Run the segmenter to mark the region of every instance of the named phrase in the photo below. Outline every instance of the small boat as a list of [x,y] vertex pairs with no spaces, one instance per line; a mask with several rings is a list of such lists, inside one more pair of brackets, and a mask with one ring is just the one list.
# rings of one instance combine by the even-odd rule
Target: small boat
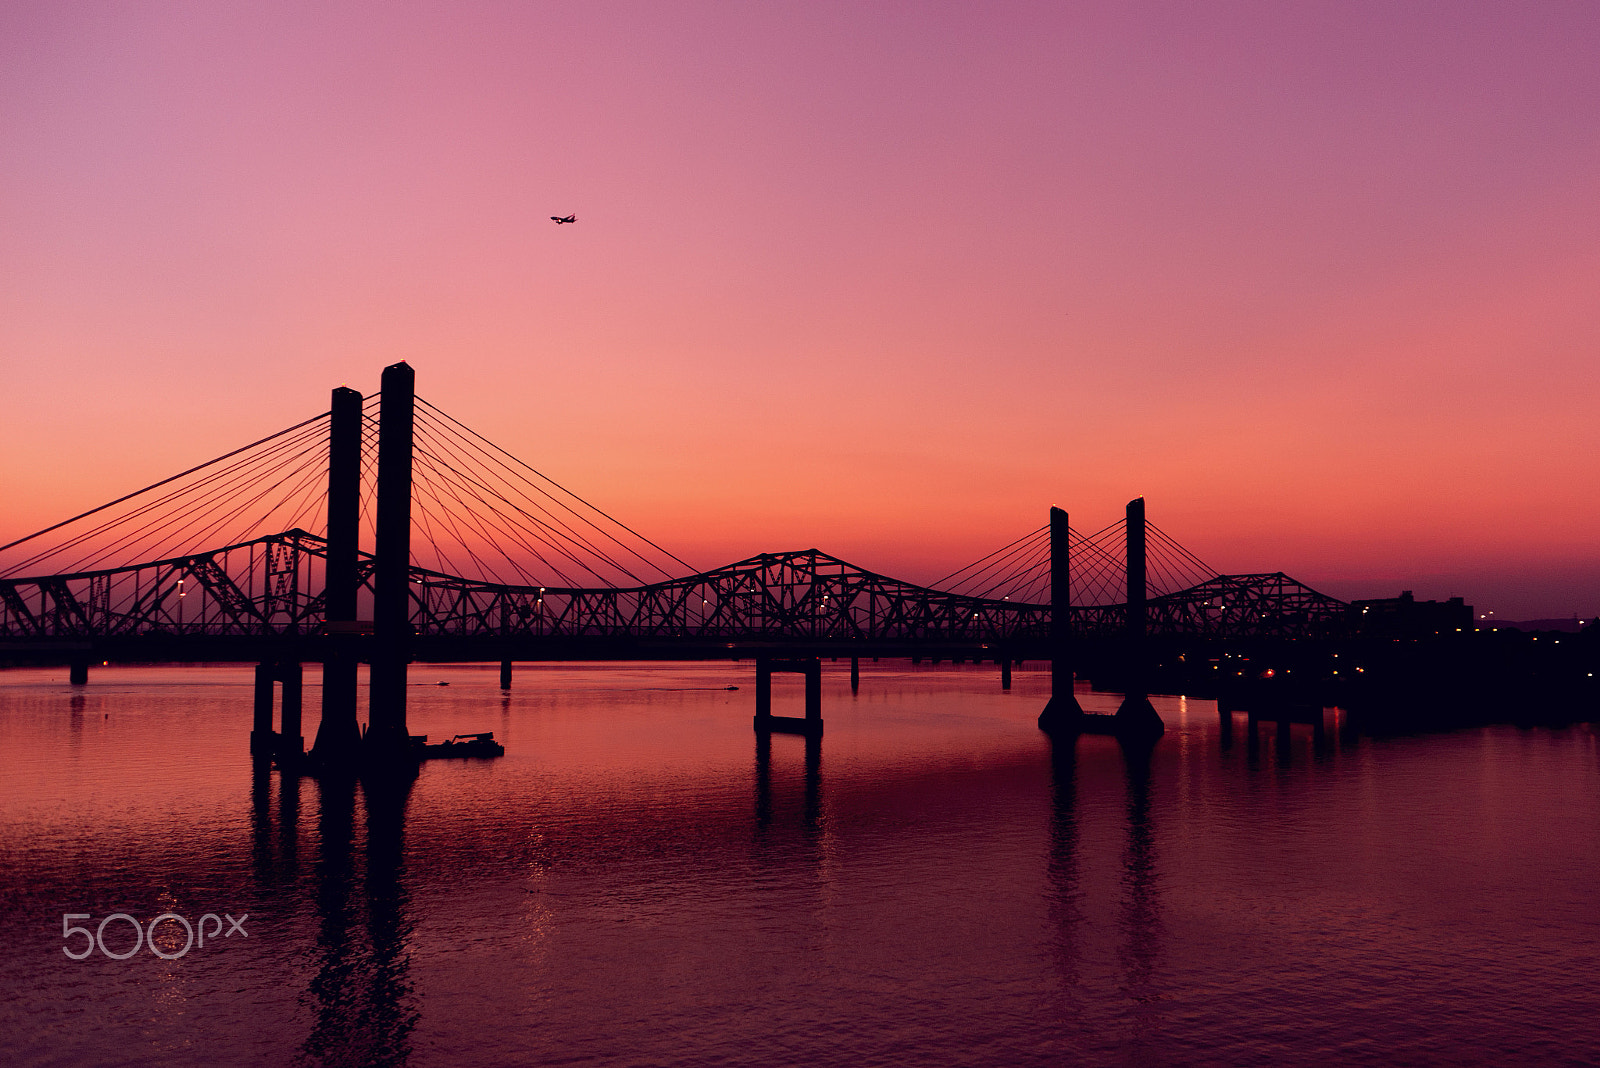
[[494,740],[493,731],[474,734],[459,734],[441,743],[427,744],[426,736],[413,736],[419,759],[427,759],[447,757],[476,758],[487,758],[503,756],[505,752],[504,746]]

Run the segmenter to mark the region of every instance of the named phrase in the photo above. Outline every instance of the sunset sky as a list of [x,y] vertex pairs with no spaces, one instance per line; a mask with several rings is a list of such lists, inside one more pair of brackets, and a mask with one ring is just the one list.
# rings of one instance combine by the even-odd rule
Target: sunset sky
[[1076,3],[88,4],[7,0],[0,21],[0,543],[320,412],[341,383],[372,392],[386,363],[411,362],[421,395],[700,567],[768,550],[818,547],[896,577],[928,581],[1041,525],[1054,503],[1091,531],[1143,494],[1152,520],[1221,571],[1285,571],[1334,596],[1460,596],[1509,618],[1600,613],[1600,3]]

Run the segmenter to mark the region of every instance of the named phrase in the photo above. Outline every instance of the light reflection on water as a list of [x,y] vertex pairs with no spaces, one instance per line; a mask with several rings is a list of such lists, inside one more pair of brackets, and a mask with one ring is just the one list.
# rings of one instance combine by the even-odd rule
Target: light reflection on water
[[[1101,737],[1055,746],[1033,726],[1049,679],[1028,671],[1004,694],[992,669],[864,664],[861,693],[850,694],[846,665],[826,665],[822,745],[783,735],[761,744],[751,732],[753,664],[519,666],[513,693],[500,695],[493,666],[413,667],[411,729],[435,736],[490,729],[509,749],[501,761],[430,762],[409,789],[318,782],[253,771],[247,754],[251,673],[242,667],[96,669],[87,688],[67,687],[63,670],[0,673],[0,1003],[0,1055],[7,1063],[838,1064],[1589,1063],[1600,1036],[1600,926],[1591,889],[1600,870],[1600,752],[1593,729],[1488,729],[1379,741],[1248,731],[1241,717],[1226,741],[1211,702],[1155,699],[1169,733],[1145,758]],[[65,959],[61,914],[122,911],[147,921],[159,912],[249,914],[249,939],[214,940],[179,959]],[[775,678],[775,712],[795,712],[801,682]],[[1111,710],[1114,696],[1082,694],[1089,707]]]

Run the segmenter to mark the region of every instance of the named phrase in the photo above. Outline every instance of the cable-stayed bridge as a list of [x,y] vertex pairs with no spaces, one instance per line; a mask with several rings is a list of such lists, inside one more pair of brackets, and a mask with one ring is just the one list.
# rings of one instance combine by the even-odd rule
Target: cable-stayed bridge
[[379,394],[336,389],[330,411],[0,548],[0,652],[57,653],[73,660],[76,682],[92,660],[260,660],[267,670],[266,692],[306,661],[325,664],[325,702],[354,704],[354,664],[372,663],[373,707],[398,702],[404,731],[404,664],[413,659],[503,661],[506,685],[514,659],[757,657],[759,715],[769,670],[804,670],[818,656],[917,656],[996,660],[1047,659],[1068,668],[1072,642],[1168,636],[1212,639],[1309,638],[1337,635],[1346,625],[1349,607],[1278,574],[1219,575],[1144,517],[1142,500],[1131,503],[1127,518],[1086,536],[1055,509],[1048,524],[925,586],[876,574],[814,549],[765,554],[706,571],[696,568],[416,395],[409,366],[387,368]]

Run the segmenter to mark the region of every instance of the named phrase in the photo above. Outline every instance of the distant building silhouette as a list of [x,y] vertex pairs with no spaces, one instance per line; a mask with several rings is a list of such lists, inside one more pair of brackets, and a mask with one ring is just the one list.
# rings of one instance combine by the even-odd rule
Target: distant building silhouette
[[1404,638],[1466,630],[1473,628],[1473,608],[1465,603],[1463,597],[1453,597],[1445,601],[1417,601],[1412,591],[1406,590],[1399,597],[1351,601],[1350,608],[1353,619],[1353,630],[1362,636]]

